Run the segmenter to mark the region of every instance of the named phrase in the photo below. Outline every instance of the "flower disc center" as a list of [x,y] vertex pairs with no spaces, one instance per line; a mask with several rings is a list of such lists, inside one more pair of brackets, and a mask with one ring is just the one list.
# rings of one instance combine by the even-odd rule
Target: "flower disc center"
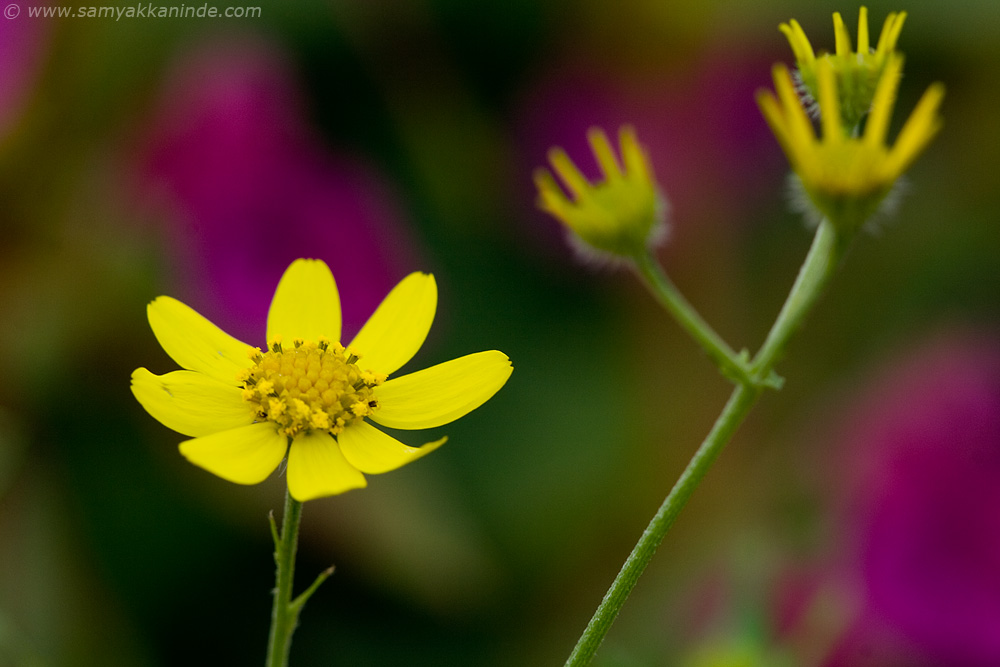
[[280,340],[274,340],[265,353],[254,347],[249,352],[254,365],[242,373],[238,380],[243,384],[243,399],[250,404],[258,420],[274,421],[282,434],[292,437],[304,432],[323,431],[336,435],[352,422],[372,413],[377,406],[372,390],[386,378],[361,369],[357,364],[358,357],[338,344],[323,339],[317,343],[296,340],[292,349],[283,348]]

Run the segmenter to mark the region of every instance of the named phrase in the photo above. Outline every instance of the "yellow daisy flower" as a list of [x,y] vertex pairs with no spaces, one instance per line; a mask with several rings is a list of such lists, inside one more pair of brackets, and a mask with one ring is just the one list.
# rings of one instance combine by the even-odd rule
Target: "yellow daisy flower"
[[835,54],[823,53],[817,57],[800,24],[794,18],[788,23],[780,24],[779,29],[786,36],[796,58],[798,70],[797,74],[806,106],[814,116],[818,116],[821,110],[818,100],[818,62],[825,62],[831,65],[836,77],[842,120],[849,132],[854,129],[869,110],[873,101],[877,84],[895,48],[906,17],[906,12],[890,13],[886,18],[876,46],[872,48],[870,43],[867,8],[861,6],[859,14],[857,51],[852,50],[851,40],[844,22],[839,13],[833,13],[835,36]]
[[658,195],[651,165],[632,128],[624,126],[620,132],[620,148],[624,170],[602,129],[590,128],[588,138],[605,180],[591,185],[561,148],[553,148],[548,155],[553,168],[569,190],[572,200],[566,196],[549,171],[543,168],[536,170],[534,178],[539,195],[538,206],[558,219],[578,238],[594,249],[623,257],[635,257],[663,238],[665,231],[665,203]]
[[482,405],[504,385],[513,369],[507,356],[497,350],[472,354],[396,378],[387,379],[413,357],[425,339],[436,311],[437,291],[434,277],[423,273],[410,274],[393,289],[346,348],[341,345],[341,316],[339,296],[331,271],[323,261],[301,259],[289,266],[276,289],[267,318],[267,350],[251,347],[230,336],[186,305],[169,297],[158,297],[147,306],[149,323],[162,348],[184,369],[159,376],[141,367],[132,374],[132,392],[145,409],[165,426],[193,438],[180,444],[180,452],[191,462],[235,484],[256,484],[267,478],[288,454],[287,485],[293,499],[304,501],[367,486],[364,473],[375,474],[397,469],[444,444],[446,437],[418,448],[407,446],[369,423],[397,429],[423,429],[446,425]]
[[870,115],[861,136],[854,136],[846,131],[842,117],[834,69],[828,61],[819,61],[816,67],[819,105],[822,109],[821,124],[822,136],[818,137],[796,93],[792,76],[784,65],[775,65],[773,75],[777,97],[769,91],[759,91],[757,100],[762,112],[786,154],[805,191],[821,213],[842,230],[855,230],[873,214],[899,177],[925,148],[941,127],[941,120],[937,112],[944,93],[943,85],[938,83],[929,87],[904,125],[892,147],[886,145],[887,132],[901,75],[902,57],[894,53],[889,58],[875,91]]

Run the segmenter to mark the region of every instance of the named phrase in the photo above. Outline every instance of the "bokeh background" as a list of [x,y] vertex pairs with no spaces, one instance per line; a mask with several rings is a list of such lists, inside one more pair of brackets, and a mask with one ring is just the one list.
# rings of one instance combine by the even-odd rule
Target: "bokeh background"
[[[484,349],[504,350],[516,366],[509,384],[486,406],[447,428],[449,445],[415,465],[371,479],[369,488],[305,505],[298,571],[300,586],[332,562],[338,571],[308,604],[292,649],[293,665],[561,665],[630,548],[722,407],[729,385],[627,272],[586,265],[573,257],[555,223],[535,210],[531,173],[556,143],[593,174],[585,129],[634,124],[672,206],[672,238],[660,255],[674,281],[734,347],[759,347],[809,245],[810,233],[785,205],[786,164],[752,100],[774,61],[792,59],[776,24],[796,16],[818,48],[833,47],[831,11],[841,10],[855,35],[857,6],[814,2],[482,0],[260,2],[259,19],[32,19],[24,1],[19,18],[0,20],[0,665],[243,665],[263,662],[274,573],[266,514],[282,505],[283,478],[250,488],[229,484],[186,463],[175,449],[181,437],[152,420],[129,394],[128,375],[139,365],[160,373],[175,369],[147,328],[144,304],[159,294],[175,295],[247,342],[262,343],[265,310],[282,271],[295,257],[323,257],[338,277],[350,337],[395,282],[414,269],[434,272],[441,290],[432,336],[409,369]],[[869,2],[874,32],[891,9],[910,11],[899,46],[908,56],[895,127],[934,79],[946,82],[945,129],[914,168],[897,214],[857,241],[842,270],[779,366],[787,386],[765,396],[683,512],[606,641],[595,665],[720,667],[748,665],[974,667],[1000,664],[1000,122],[1000,13],[994,0]]]

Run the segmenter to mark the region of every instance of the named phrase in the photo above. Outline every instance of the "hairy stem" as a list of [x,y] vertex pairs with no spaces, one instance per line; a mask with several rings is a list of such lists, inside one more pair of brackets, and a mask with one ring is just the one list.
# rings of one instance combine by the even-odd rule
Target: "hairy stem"
[[736,354],[728,345],[686,300],[662,269],[652,254],[648,252],[635,258],[635,266],[644,283],[654,297],[677,321],[704,350],[708,356],[717,366],[722,374],[738,383],[752,382],[747,360]]
[[291,603],[298,532],[303,504],[292,498],[286,489],[283,520],[279,536],[272,517],[271,521],[272,535],[275,543],[276,583],[272,611],[272,616],[266,667],[287,667],[292,635],[296,626],[300,607],[293,607]]
[[648,525],[604,597],[565,664],[569,667],[578,667],[589,664],[631,592],[676,518],[715,460],[749,413],[765,387],[781,386],[772,370],[791,336],[798,328],[825,288],[838,264],[846,244],[829,222],[823,221],[818,228],[811,247],[788,296],[763,345],[750,365],[735,355],[684,300],[651,257],[637,263],[640,272],[658,299],[696,339],[719,365],[721,371],[737,385],[719,417]]
[[589,664],[631,592],[675,519],[731,436],[753,406],[762,389],[750,385],[739,385],[732,394],[724,410],[645,530],[610,587],[567,661],[566,666],[579,666]]

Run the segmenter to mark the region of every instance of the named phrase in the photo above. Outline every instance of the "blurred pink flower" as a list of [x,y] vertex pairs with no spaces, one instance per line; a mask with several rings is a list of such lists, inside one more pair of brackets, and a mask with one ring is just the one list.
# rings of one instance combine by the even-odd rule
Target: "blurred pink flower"
[[[25,15],[20,15],[14,18],[4,18],[0,23],[0,139],[8,134],[24,109],[42,67],[49,40],[49,25],[52,21],[32,20]],[[20,14],[27,14],[27,3],[18,3]]]
[[236,337],[260,338],[254,327],[265,317],[272,290],[286,267],[298,257],[324,259],[337,277],[342,295],[345,332],[355,331],[393,285],[415,265],[413,244],[389,186],[374,168],[355,158],[324,149],[322,138],[308,125],[294,74],[280,56],[267,47],[243,43],[221,45],[196,51],[178,65],[168,82],[144,152],[144,186],[157,202],[166,199],[171,226],[172,261],[189,283],[179,287],[194,308],[220,314],[217,323]]
[[849,453],[845,490],[856,541],[852,549],[864,599],[864,612],[829,666],[884,665],[946,665],[950,667],[983,667],[1000,665],[1000,345],[995,337],[981,339],[960,335],[941,338],[911,354],[862,396],[844,443]]

